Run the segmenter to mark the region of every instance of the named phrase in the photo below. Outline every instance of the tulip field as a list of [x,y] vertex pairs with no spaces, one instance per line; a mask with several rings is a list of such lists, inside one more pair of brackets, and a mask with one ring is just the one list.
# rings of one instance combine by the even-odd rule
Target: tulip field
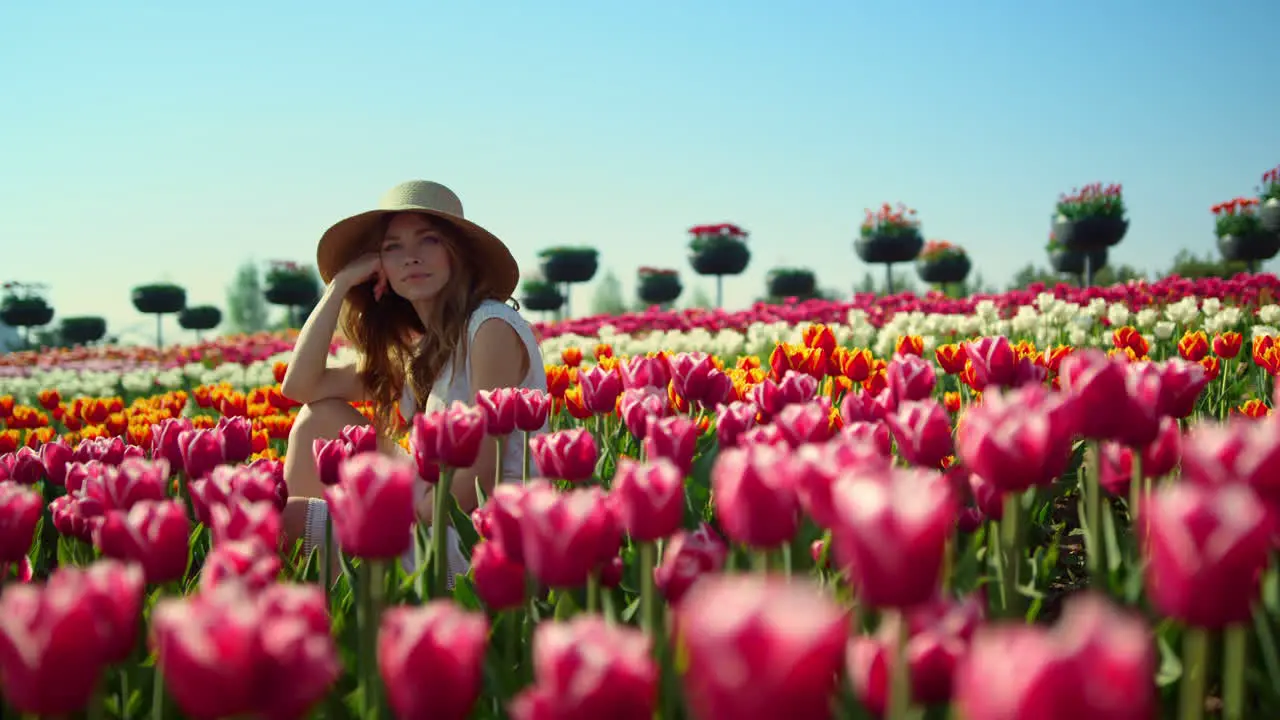
[[[373,432],[357,425],[311,447],[287,446],[298,405],[279,392],[293,338],[263,335],[162,349],[99,347],[0,356],[0,703],[4,717],[617,720],[764,720],[845,718],[1027,720],[1280,717],[1280,416],[1272,414],[1280,365],[1280,280],[1268,274],[1221,280],[1167,280],[1082,290],[1061,286],[962,299],[911,295],[753,307],[745,311],[667,311],[539,325],[549,391],[500,389],[404,424],[401,455],[379,454]],[[332,542],[307,555],[283,540],[286,454],[313,456],[326,486]],[[448,496],[455,471],[473,466],[485,435],[525,440],[524,482],[501,484],[470,514]],[[449,575],[444,532],[431,532],[414,514],[415,483],[437,485],[431,527],[452,526],[471,562],[466,575]],[[335,363],[352,353],[335,340]]]

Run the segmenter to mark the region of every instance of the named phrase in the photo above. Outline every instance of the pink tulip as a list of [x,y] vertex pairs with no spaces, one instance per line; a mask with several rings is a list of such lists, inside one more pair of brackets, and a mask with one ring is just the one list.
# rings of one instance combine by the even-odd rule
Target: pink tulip
[[532,458],[543,475],[562,479],[572,483],[581,483],[593,478],[598,457],[598,453],[595,438],[587,428],[574,428],[550,433],[536,435],[530,438],[529,449]]
[[476,593],[489,611],[496,612],[521,606],[525,600],[526,586],[525,581],[526,575],[525,568],[507,557],[498,543],[490,541],[484,541],[477,544],[472,551],[470,572]]
[[35,532],[44,508],[43,495],[27,486],[10,481],[0,481],[0,577],[7,577],[10,565],[23,561],[32,548]]
[[701,720],[776,720],[780,718],[829,718],[849,625],[848,613],[818,589],[803,580],[757,575],[707,577],[694,586],[675,612],[679,641],[687,651],[688,665],[683,681],[690,710]]
[[584,370],[578,370],[578,382],[584,408],[594,414],[605,414],[612,413],[616,407],[616,401],[623,388],[621,375],[615,370],[607,370],[598,364]]
[[861,599],[872,606],[904,608],[928,601],[936,594],[948,541],[955,531],[957,508],[945,478],[935,471],[893,469],[882,477],[849,475],[837,481],[833,494],[833,506],[836,516],[832,531],[835,556],[849,573]]
[[829,399],[824,397],[808,402],[792,404],[782,409],[774,419],[774,424],[790,446],[794,448],[809,444],[822,443],[830,439],[833,434],[831,423],[831,408]]
[[488,637],[488,624],[483,614],[467,612],[449,600],[432,600],[419,607],[395,606],[384,614],[377,640],[378,667],[386,687],[389,703],[396,716],[408,720],[466,720],[481,691],[483,666]]
[[526,432],[535,432],[543,428],[547,421],[551,405],[551,397],[546,393],[540,390],[528,388],[517,388],[515,398],[515,421],[517,429]]
[[624,530],[637,542],[649,542],[668,537],[679,529],[683,522],[685,506],[684,475],[673,463],[661,458],[642,464],[627,458],[621,458],[618,462],[609,499]]
[[671,606],[678,605],[696,581],[705,576],[714,575],[722,570],[728,558],[728,546],[709,524],[703,523],[696,531],[680,530],[665,544],[662,561],[654,571],[655,586]]
[[720,448],[734,447],[738,445],[740,437],[754,426],[758,409],[752,402],[734,401],[726,405],[722,405],[717,408],[715,426]]
[[94,543],[105,556],[139,563],[143,567],[148,584],[162,584],[180,580],[185,576],[188,563],[191,524],[181,503],[176,500],[145,500],[135,503],[129,510],[109,510],[95,532]]
[[920,401],[932,397],[937,380],[937,373],[933,364],[919,356],[909,355],[905,356],[896,356],[887,364],[886,371],[889,387],[898,402]]
[[413,485],[414,477],[412,466],[402,459],[375,453],[355,455],[343,464],[339,484],[326,488],[325,493],[332,519],[335,536],[344,553],[366,559],[397,559],[412,546],[413,526],[416,520]]
[[[657,693],[658,671],[651,655],[651,643],[647,635],[635,628],[608,624],[602,617],[584,614],[568,622],[540,623],[533,638],[534,685],[524,692],[538,696],[530,701],[516,700],[517,706],[531,702],[541,705],[539,709],[546,717],[575,719],[612,718],[619,720],[650,720],[654,715]],[[539,717],[528,710],[516,711],[516,717]]]
[[1244,485],[1235,484],[1212,486],[1183,483],[1161,485],[1141,506],[1139,527],[1145,542],[1147,590],[1150,600],[1159,612],[1194,626],[1215,629],[1250,620],[1253,602],[1258,598],[1262,571],[1267,567],[1274,522],[1254,491]]
[[484,413],[486,433],[491,436],[499,437],[508,435],[516,430],[517,402],[517,390],[513,388],[499,388],[492,390],[482,390],[477,392],[476,405]]
[[561,493],[546,485],[528,487],[522,502],[523,516],[521,520],[523,562],[532,576],[545,585],[555,588],[571,588],[585,585],[589,575],[619,551],[620,529],[599,488],[583,488]]
[[684,476],[691,472],[698,436],[697,425],[693,419],[685,415],[673,415],[652,420],[649,424],[647,434],[643,441],[646,458],[651,459],[662,458],[668,460],[680,470]]
[[1076,431],[1079,413],[1071,397],[1052,392],[1039,385],[1028,385],[1008,392],[984,391],[982,402],[967,409],[958,423],[956,449],[959,459],[974,473],[1006,492],[1020,492],[1030,487],[1048,484],[1064,473],[1070,458],[1073,436]]
[[177,706],[189,717],[201,720],[247,715],[286,718],[301,717],[327,693],[342,671],[330,628],[323,589],[315,586],[271,584],[256,594],[249,594],[243,586],[232,581],[184,598],[161,599],[152,614],[152,630],[158,667]]
[[726,534],[731,540],[755,548],[772,548],[792,539],[798,529],[799,503],[795,488],[785,468],[789,453],[765,446],[727,449],[719,454],[711,474],[713,492],[716,499],[714,511]]
[[900,402],[894,413],[889,414],[885,420],[897,444],[899,452],[906,461],[918,467],[938,468],[944,459],[953,454],[952,431],[950,418],[944,407],[934,400]]

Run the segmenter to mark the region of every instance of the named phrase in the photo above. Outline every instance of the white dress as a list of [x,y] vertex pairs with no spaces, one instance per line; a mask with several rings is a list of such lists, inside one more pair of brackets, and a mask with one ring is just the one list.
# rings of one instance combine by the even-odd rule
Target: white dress
[[[470,353],[476,333],[482,324],[490,320],[499,320],[511,326],[524,344],[529,361],[529,368],[519,387],[547,391],[544,363],[532,327],[517,310],[499,301],[485,300],[473,313],[468,324],[468,354],[463,372],[455,373],[451,362],[442,370],[425,404],[427,413],[444,409],[455,401],[474,406],[475,396],[470,383],[471,362]],[[328,516],[327,507],[323,500],[311,499],[307,508],[303,549],[305,555],[314,547],[323,543],[325,524]],[[504,482],[521,482],[523,475],[524,438],[522,430],[509,435],[504,458]],[[467,573],[470,561],[462,551],[458,533],[450,525],[447,545],[451,587],[453,575]],[[406,388],[400,402],[401,414],[409,421],[417,412],[411,389]],[[416,548],[412,547],[402,557],[402,565],[409,574],[417,570]],[[415,482],[415,502],[426,495],[427,485],[421,482]]]
[[[475,394],[471,386],[471,349],[480,326],[491,319],[505,322],[514,329],[524,345],[529,361],[529,369],[518,387],[547,391],[545,370],[538,343],[531,326],[518,311],[507,304],[492,300],[486,300],[480,304],[471,316],[468,325],[468,351],[463,372],[455,372],[451,362],[442,370],[425,404],[425,412],[432,412],[444,409],[456,401],[470,406],[475,403]],[[523,432],[518,430],[508,436],[504,454],[504,482],[521,482],[523,475],[524,441]],[[462,551],[458,533],[450,526],[448,533],[448,550],[450,574],[465,574],[469,569],[469,561]],[[406,385],[400,403],[401,415],[409,421],[416,413],[416,405],[410,388]],[[406,571],[413,572],[417,566],[413,548],[401,559]],[[417,483],[418,499],[426,494],[426,483]]]

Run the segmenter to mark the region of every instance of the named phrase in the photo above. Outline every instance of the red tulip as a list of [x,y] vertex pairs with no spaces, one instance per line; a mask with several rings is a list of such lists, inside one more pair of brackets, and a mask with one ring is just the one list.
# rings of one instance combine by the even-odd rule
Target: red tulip
[[891,456],[893,439],[887,424],[882,422],[862,421],[857,421],[845,424],[840,429],[838,435],[845,439],[857,442],[871,442],[886,457]]
[[251,539],[221,542],[212,547],[205,559],[201,571],[200,584],[201,590],[209,590],[230,582],[243,583],[250,591],[257,592],[276,582],[282,568],[280,557],[270,546],[264,546],[260,541]]
[[[577,719],[614,718],[618,720],[649,720],[653,717],[656,703],[658,671],[651,655],[651,643],[647,635],[638,629],[610,624],[597,615],[582,615],[568,622],[540,623],[533,638],[534,684],[524,693],[538,696],[532,702],[540,705],[539,711],[549,718]],[[538,717],[525,710],[515,712],[517,717]],[[517,699],[516,706],[530,702]]]
[[716,573],[723,569],[728,555],[728,546],[709,524],[703,523],[696,531],[680,530],[665,544],[662,561],[654,571],[655,587],[671,605],[676,606],[699,578]]
[[829,718],[849,625],[847,613],[819,590],[803,580],[759,575],[738,575],[707,578],[695,585],[675,612],[679,637],[687,652],[688,666],[683,681],[690,710],[701,720],[776,720],[780,718]]
[[221,505],[233,505],[266,502],[283,511],[287,498],[287,488],[282,477],[266,467],[254,465],[225,465],[215,468],[207,477],[191,481],[189,485],[192,504],[197,520],[207,525],[212,525],[211,508]]
[[[474,464],[479,454],[480,446],[485,437],[486,421],[482,410],[456,402],[447,409],[435,412],[418,414],[413,419],[413,428],[411,432],[411,443],[420,467],[425,459],[452,468],[468,468]],[[429,474],[421,473],[425,479]]]
[[211,510],[213,545],[241,541],[253,541],[273,550],[281,546],[282,520],[281,512],[270,502],[254,502],[214,506]]
[[[975,596],[961,602],[938,599],[911,609],[906,614],[908,629],[907,654],[908,674],[914,701],[921,704],[945,704],[951,700],[955,666],[966,654],[970,639],[984,617],[982,601]],[[874,636],[857,636],[848,644],[847,657],[848,672],[858,696],[864,706],[877,715],[882,715],[887,708],[888,692],[902,619],[894,613],[883,620]]]
[[883,419],[887,413],[892,393],[888,390],[882,391],[878,396],[864,391],[860,392],[855,390],[847,393],[842,401],[840,409],[842,419],[846,426],[856,422],[877,422]]
[[396,717],[406,720],[466,720],[480,693],[484,660],[488,638],[488,623],[483,615],[466,611],[451,601],[434,599],[419,607],[399,606],[389,609],[383,617],[377,640],[378,667],[387,689],[387,697]]
[[379,442],[376,428],[370,424],[346,425],[339,433],[339,438],[346,443],[349,456],[364,453],[379,452]]
[[522,502],[523,517],[521,521],[523,561],[532,576],[545,585],[555,588],[571,588],[585,585],[589,575],[618,551],[620,529],[599,488],[581,488],[562,493],[547,485],[528,486]]
[[1164,484],[1142,504],[1139,517],[1145,543],[1147,591],[1154,607],[1161,613],[1191,625],[1212,629],[1249,621],[1253,602],[1258,598],[1262,570],[1267,566],[1273,530],[1272,519],[1254,491],[1242,484],[1212,486],[1184,483]]
[[1263,420],[1251,422],[1238,418],[1221,425],[1205,423],[1192,427],[1182,441],[1181,473],[1184,479],[1197,484],[1214,485],[1237,483],[1249,486],[1270,506],[1280,509],[1280,416],[1272,416]]
[[1159,364],[1161,379],[1160,386],[1161,394],[1159,406],[1159,412],[1171,418],[1181,419],[1190,416],[1201,395],[1211,379],[1208,375],[1203,365],[1176,358],[1172,358]]
[[101,676],[108,650],[101,628],[100,606],[86,597],[77,583],[60,583],[43,586],[24,584],[7,585],[0,599],[0,688],[7,703],[16,711],[37,716],[68,715],[84,708]]
[[754,403],[739,401],[733,401],[726,405],[722,405],[717,408],[715,425],[719,446],[723,448],[736,447],[739,443],[739,438],[747,431],[754,427],[758,410]]
[[959,458],[971,471],[1006,492],[1020,492],[1032,486],[1048,484],[1064,473],[1070,458],[1073,435],[1076,429],[1079,414],[1072,398],[1064,394],[1052,392],[1039,385],[1026,385],[1015,390],[1004,392],[984,391],[982,402],[967,408],[958,425],[956,447]]
[[302,585],[270,584],[258,594],[249,594],[239,583],[227,583],[188,597],[160,600],[152,614],[152,631],[158,666],[168,691],[186,716],[200,720],[246,715],[286,718],[301,717],[327,693],[342,671],[330,629],[323,588]]
[[104,466],[101,474],[85,478],[81,492],[101,503],[105,510],[127,510],[140,501],[159,501],[167,499],[170,474],[167,461],[162,459],[151,461],[140,458],[126,458],[117,466]]
[[97,638],[101,640],[104,662],[119,663],[127,659],[137,642],[145,589],[145,579],[142,568],[134,563],[101,558],[85,567],[64,566],[52,573],[46,584],[51,592],[66,590],[91,606],[99,621]]
[[671,379],[677,394],[692,403],[701,403],[706,400],[712,407],[720,390],[716,374],[724,375],[715,364],[714,358],[706,353],[698,352],[689,352],[670,356]]
[[608,414],[614,411],[617,399],[623,388],[620,374],[615,370],[607,370],[598,364],[584,370],[578,370],[578,382],[584,408],[594,414]]
[[216,429],[194,429],[180,433],[178,443],[182,458],[184,471],[190,480],[204,477],[216,467],[224,462],[222,439]]
[[60,441],[46,442],[40,447],[39,454],[45,476],[52,485],[59,486],[65,485],[66,469],[67,465],[73,461],[73,450],[65,443]]
[[1113,359],[1100,350],[1089,348],[1074,351],[1063,360],[1059,374],[1063,391],[1075,397],[1079,408],[1079,432],[1089,439],[1111,439],[1116,437],[1127,418],[1128,393],[1126,383],[1127,368],[1123,362]]
[[110,466],[118,465],[127,457],[144,457],[144,452],[141,448],[126,444],[122,437],[96,437],[82,440],[73,450],[73,459],[77,462],[87,462],[91,460],[96,460]]
[[536,479],[524,485],[508,484],[498,484],[484,506],[486,521],[486,537],[501,546],[505,556],[514,562],[524,564],[522,520],[524,516],[523,504],[524,498],[530,488],[549,486],[545,481]]
[[660,458],[642,464],[628,458],[621,458],[618,462],[609,498],[624,530],[637,542],[649,542],[668,537],[679,529],[683,522],[685,503],[683,473],[670,461]]
[[848,475],[838,480],[833,492],[833,508],[837,518],[832,530],[835,555],[848,572],[861,600],[873,606],[903,608],[926,602],[936,595],[947,544],[955,529],[957,508],[946,480],[937,471],[892,469],[882,477],[871,475]]
[[943,406],[934,400],[900,402],[895,412],[886,416],[885,421],[896,440],[899,452],[906,461],[918,467],[937,468],[945,458],[953,454],[952,431],[949,415]]
[[44,466],[38,453],[30,447],[23,446],[11,454],[0,455],[0,458],[7,459],[10,464],[7,473],[9,481],[25,485],[33,485],[39,482],[45,474]]
[[19,563],[25,559],[33,544],[35,531],[41,517],[44,507],[43,497],[40,493],[25,486],[9,481],[0,481],[0,578],[7,577],[10,564]]
[[842,437],[826,444],[802,446],[795,451],[784,465],[794,487],[801,507],[817,525],[823,528],[831,528],[836,519],[832,505],[832,490],[837,479],[846,474],[879,474],[887,471],[891,464],[890,456],[880,452],[880,447],[872,441],[858,440]]
[[222,444],[222,454],[223,462],[237,464],[246,460],[253,454],[252,443],[252,424],[247,417],[220,417],[215,429]]
[[799,373],[793,370],[787,370],[776,384],[771,378],[766,378],[752,389],[752,400],[758,405],[765,416],[774,417],[787,405],[813,400],[817,390],[818,381],[810,375]]
[[339,470],[342,464],[350,455],[350,447],[348,443],[340,438],[329,440],[318,438],[313,441],[312,449],[313,459],[316,465],[319,479],[324,486],[331,486],[339,483]]
[[830,439],[833,433],[831,425],[831,408],[829,398],[822,397],[812,401],[792,404],[782,409],[774,419],[774,424],[790,446],[794,448],[808,444],[823,443]]
[[637,355],[618,365],[624,388],[654,388],[665,390],[671,381],[671,371],[665,360],[661,357],[653,357]]
[[100,503],[77,493],[60,496],[48,505],[55,529],[61,534],[88,543],[93,543],[93,533],[101,522],[104,511]]
[[139,563],[143,568],[148,583],[161,584],[181,580],[185,575],[188,563],[191,523],[180,500],[144,500],[134,504],[129,510],[110,510],[103,516],[103,520],[94,533],[94,543],[105,556]]
[[543,391],[529,388],[517,388],[515,398],[515,422],[517,429],[526,432],[535,432],[540,430],[546,425],[551,405],[551,397]]
[[937,375],[933,364],[916,355],[897,355],[889,362],[886,369],[887,379],[894,398],[899,402],[920,401],[932,396],[937,380]]
[[411,547],[416,516],[414,506],[414,475],[412,466],[406,460],[377,453],[365,453],[349,458],[341,468],[339,484],[326,488],[325,493],[331,516],[335,535],[344,553],[369,560],[398,558]]
[[726,449],[719,454],[711,474],[716,516],[728,537],[733,541],[756,548],[772,548],[791,539],[797,531],[799,516],[798,497],[790,476],[785,470],[789,453],[766,446]]
[[990,387],[1012,387],[1017,379],[1018,367],[1017,357],[1007,337],[1001,336],[979,338],[962,344],[972,369],[973,388],[984,393]]
[[179,440],[182,433],[193,430],[193,425],[188,418],[169,418],[151,426],[152,430],[151,458],[156,459],[163,459],[167,461],[172,469],[177,472],[184,472],[183,457],[183,450]]
[[1075,720],[1080,717],[1107,720],[1149,720],[1157,713],[1154,680],[1156,661],[1151,632],[1140,618],[1119,610],[1101,597],[1086,593],[1066,600],[1059,623],[1052,629],[1016,624],[988,626],[975,633],[967,656],[960,661],[955,674],[955,706],[967,720]]
[[670,402],[665,392],[659,392],[651,388],[639,388],[624,390],[619,401],[619,412],[628,430],[639,440],[644,440],[652,420],[667,415],[670,409]]
[[598,455],[595,438],[587,428],[575,428],[551,433],[535,435],[529,439],[529,453],[543,476],[562,479],[572,483],[581,483],[591,479],[594,474]]
[[698,436],[697,423],[687,415],[673,415],[652,420],[649,424],[648,431],[643,441],[645,454],[648,459],[664,458],[672,463],[685,475],[691,472]]
[[476,593],[489,611],[496,612],[521,606],[525,600],[526,586],[525,581],[526,575],[524,567],[508,558],[498,543],[490,541],[484,541],[477,544],[472,550],[470,570]]
[[515,388],[500,388],[492,390],[482,390],[477,392],[476,405],[484,413],[486,433],[491,436],[506,436],[515,431],[517,427],[516,421],[517,411],[517,393]]

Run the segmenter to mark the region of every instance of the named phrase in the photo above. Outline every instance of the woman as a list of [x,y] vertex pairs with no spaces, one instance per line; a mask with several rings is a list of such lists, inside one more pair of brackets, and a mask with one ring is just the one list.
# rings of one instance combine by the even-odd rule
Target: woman
[[[420,411],[438,409],[456,401],[473,404],[476,392],[504,387],[547,388],[543,362],[532,328],[507,301],[519,282],[519,267],[506,246],[494,235],[464,218],[460,200],[450,189],[435,182],[409,181],[385,193],[377,209],[340,220],[321,237],[317,252],[317,268],[327,288],[300,332],[280,391],[302,406],[290,433],[284,471],[291,498],[283,519],[289,540],[303,539],[306,553],[323,541],[327,510],[311,448],[315,439],[335,439],[345,426],[369,423],[350,403],[368,400],[374,404],[374,423],[385,453],[402,451],[391,437],[397,425],[397,409],[407,420]],[[487,437],[475,467],[457,471],[451,490],[464,513],[476,507],[475,480],[489,492],[496,470],[496,440]],[[327,367],[330,344],[339,323],[347,340],[360,355],[356,366]],[[508,442],[505,467],[511,469],[510,481],[521,478],[523,443]],[[455,534],[449,566],[463,572],[466,564],[457,551]],[[430,497],[423,497],[418,508],[430,508]]]

